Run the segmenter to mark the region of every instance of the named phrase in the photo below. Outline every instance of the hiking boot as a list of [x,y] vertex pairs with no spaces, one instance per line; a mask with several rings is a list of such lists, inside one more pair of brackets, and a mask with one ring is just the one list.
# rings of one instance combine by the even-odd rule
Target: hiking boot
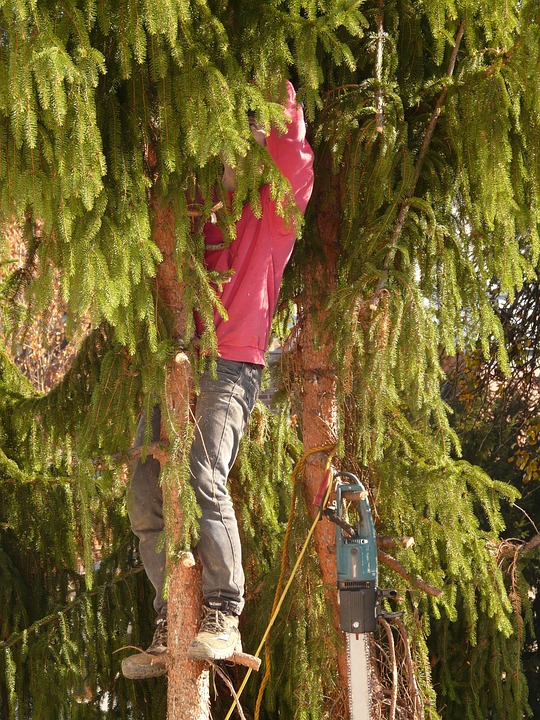
[[227,614],[221,610],[203,606],[203,617],[199,632],[190,645],[188,651],[188,656],[191,660],[204,661],[209,661],[225,659],[230,657],[236,652],[242,652],[241,638],[238,628],[238,616]]
[[137,653],[126,658],[122,662],[122,672],[124,676],[129,679],[141,679],[160,676],[167,672],[166,658],[167,656],[167,618],[160,617],[156,622],[156,627],[151,645],[145,651]]

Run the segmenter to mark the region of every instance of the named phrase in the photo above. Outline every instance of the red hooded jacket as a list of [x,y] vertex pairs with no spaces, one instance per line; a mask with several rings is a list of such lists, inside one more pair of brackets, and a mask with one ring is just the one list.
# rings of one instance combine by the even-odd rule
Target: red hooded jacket
[[[264,365],[269,341],[272,320],[284,270],[293,250],[295,235],[292,223],[287,224],[277,211],[276,202],[270,198],[270,185],[264,185],[260,190],[262,214],[260,218],[255,217],[250,205],[245,206],[237,223],[235,240],[226,248],[205,251],[205,262],[208,270],[233,271],[230,280],[224,284],[220,298],[228,314],[228,320],[223,320],[216,311],[214,319],[218,343],[219,356],[225,359]],[[292,84],[287,82],[286,116],[291,120],[284,135],[273,128],[266,140],[266,148],[282,174],[290,181],[297,206],[304,213],[313,188],[313,152],[305,137],[306,129],[302,107],[296,103],[296,94]],[[207,223],[203,230],[207,247],[223,243],[222,233],[215,224]]]

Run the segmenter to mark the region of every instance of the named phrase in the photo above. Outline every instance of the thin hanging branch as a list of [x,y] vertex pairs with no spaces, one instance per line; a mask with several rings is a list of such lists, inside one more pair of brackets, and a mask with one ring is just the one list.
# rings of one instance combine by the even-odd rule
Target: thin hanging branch
[[242,720],[246,720],[246,717],[244,713],[237,694],[231,681],[227,674],[216,664],[212,663],[215,672],[219,675],[226,685],[230,691],[236,705],[236,708],[241,719]]
[[[411,184],[401,204],[389,245],[390,247],[383,265],[384,270],[388,271],[397,251],[397,244],[410,208],[410,200],[414,193],[421,174],[422,168],[433,138],[435,129],[449,90],[450,84],[448,81],[438,97],[423,139],[418,155]],[[465,28],[464,22],[461,20],[456,36],[454,45],[446,72],[447,78],[451,78],[454,74],[456,62]],[[383,276],[379,282],[375,293],[376,297],[384,287],[388,278]]]
[[405,657],[405,662],[407,670],[407,678],[409,687],[409,691],[412,701],[414,718],[419,718],[419,720],[423,720],[424,716],[421,697],[416,680],[414,664],[412,658],[409,640],[407,634],[404,624],[399,618],[395,618],[393,622],[396,626],[400,635],[404,647]]
[[398,692],[398,675],[396,658],[395,645],[392,630],[388,622],[382,618],[379,619],[382,624],[386,633],[388,643],[392,674],[391,697],[391,703],[389,713],[389,720],[395,720],[396,715]]

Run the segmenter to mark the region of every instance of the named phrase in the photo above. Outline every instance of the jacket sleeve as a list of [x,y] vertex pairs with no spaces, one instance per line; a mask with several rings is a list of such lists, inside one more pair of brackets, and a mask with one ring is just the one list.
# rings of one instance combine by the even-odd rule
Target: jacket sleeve
[[287,97],[285,107],[285,113],[289,121],[286,133],[280,135],[276,127],[272,129],[266,140],[266,147],[273,160],[283,175],[288,179],[291,184],[296,204],[303,213],[305,210],[313,188],[313,152],[306,138],[306,127],[302,108],[296,101],[296,92],[291,82],[287,80]]

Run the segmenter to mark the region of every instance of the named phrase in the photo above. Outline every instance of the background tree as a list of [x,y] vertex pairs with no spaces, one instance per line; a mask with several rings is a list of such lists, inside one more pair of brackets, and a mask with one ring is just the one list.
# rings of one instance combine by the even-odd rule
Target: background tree
[[[12,309],[24,295],[30,316],[49,304],[57,273],[72,329],[89,315],[93,326],[68,374],[50,393],[38,397],[3,355],[2,427],[4,612],[2,710],[7,717],[161,716],[164,712],[163,684],[124,684],[112,648],[144,641],[149,600],[133,556],[123,508],[123,468],[117,456],[128,447],[139,412],[167,396],[178,348],[190,345],[193,309],[209,320],[218,300],[203,267],[202,223],[213,213],[222,159],[244,168],[233,205],[216,213],[227,239],[243,204],[266,179],[289,215],[285,183],[250,139],[245,114],[251,108],[263,124],[284,127],[279,95],[285,77],[292,77],[303,98],[317,155],[315,194],[285,287],[276,332],[285,345],[283,374],[286,402],[279,416],[259,411],[244,445],[233,491],[242,523],[251,596],[243,622],[249,648],[265,627],[290,493],[289,472],[304,451],[336,446],[337,464],[360,473],[369,486],[381,535],[415,535],[416,547],[399,550],[401,576],[385,569],[381,584],[397,585],[407,617],[424,716],[485,718],[490,712],[521,717],[526,710],[526,687],[520,665],[519,615],[494,552],[504,528],[500,502],[517,497],[513,488],[459,458],[459,444],[440,394],[440,349],[450,356],[477,343],[486,355],[494,343],[503,373],[508,370],[501,323],[489,300],[492,278],[510,298],[534,273],[538,249],[539,4],[491,1],[428,4],[401,2],[226,2],[34,3],[1,3],[0,156],[0,213],[24,225],[27,250],[24,265],[3,284]],[[266,717],[344,717],[343,656],[330,616],[337,617],[329,526],[321,521],[316,536],[317,557],[303,567],[283,622],[273,631],[268,652],[281,660],[268,685],[260,712]],[[165,538],[171,559],[192,540],[195,508],[185,481],[185,429],[171,413],[167,425],[169,440],[165,487],[182,495],[183,536]],[[321,451],[306,458],[302,490],[310,501],[328,459]],[[445,591],[439,600],[420,591],[416,576]],[[294,556],[307,518],[304,510],[288,549]],[[211,328],[199,339],[202,352],[216,351]],[[382,689],[376,705],[384,715],[389,702]],[[249,689],[246,703],[253,707],[255,689]],[[289,422],[291,401],[298,425]],[[204,699],[193,711],[204,716]]]
[[[504,535],[506,540],[500,547],[500,562],[509,564],[513,602],[519,606],[521,596],[529,591],[532,600],[531,613],[526,616],[527,622],[519,628],[524,638],[523,666],[529,689],[529,702],[533,718],[540,710],[537,645],[535,640],[539,631],[538,594],[539,572],[537,548],[540,542],[538,531],[538,477],[537,456],[538,452],[539,370],[538,356],[539,306],[538,281],[525,285],[512,302],[493,291],[493,304],[504,328],[511,371],[509,375],[502,373],[495,352],[487,359],[476,349],[458,357],[449,366],[445,395],[454,412],[452,423],[461,440],[464,458],[485,469],[490,476],[517,487],[521,496],[518,502],[503,509],[506,527]],[[522,565],[521,572],[514,574],[516,564]]]

